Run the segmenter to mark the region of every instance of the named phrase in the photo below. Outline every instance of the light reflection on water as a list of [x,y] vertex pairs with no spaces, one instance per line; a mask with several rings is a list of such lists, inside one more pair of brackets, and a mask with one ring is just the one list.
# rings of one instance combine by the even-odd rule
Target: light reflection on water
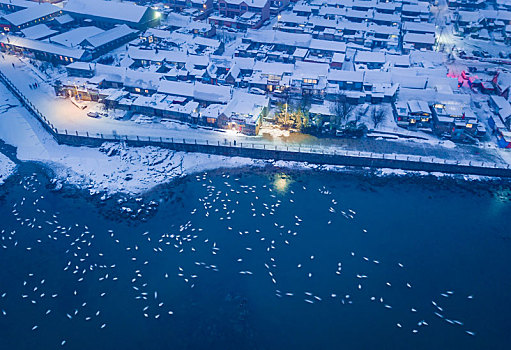
[[278,192],[282,194],[286,194],[287,193],[289,188],[293,181],[291,177],[291,176],[288,175],[284,173],[279,173],[274,175],[273,186],[274,189]]

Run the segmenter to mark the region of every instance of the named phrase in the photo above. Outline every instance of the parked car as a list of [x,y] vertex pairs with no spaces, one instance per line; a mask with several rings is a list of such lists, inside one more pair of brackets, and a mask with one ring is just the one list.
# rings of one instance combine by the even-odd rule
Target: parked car
[[265,91],[261,89],[256,87],[253,87],[249,89],[249,92],[255,94],[261,95],[265,95],[266,93]]
[[90,111],[88,113],[87,111],[87,116],[93,118],[99,118],[100,116],[98,112]]

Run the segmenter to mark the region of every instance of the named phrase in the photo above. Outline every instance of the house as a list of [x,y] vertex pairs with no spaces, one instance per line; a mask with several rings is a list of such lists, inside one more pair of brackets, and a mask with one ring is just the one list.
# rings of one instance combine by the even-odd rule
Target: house
[[43,40],[54,35],[58,33],[58,31],[51,29],[45,24],[39,24],[21,30],[22,33],[25,38],[37,40]]
[[342,69],[343,65],[344,64],[346,55],[343,53],[334,53],[334,55],[332,57],[330,64],[330,68],[335,69]]
[[14,12],[29,8],[29,7],[33,7],[38,5],[38,3],[32,1],[22,0],[0,0],[0,9],[7,13]]
[[322,125],[326,122],[330,122],[335,116],[334,108],[334,104],[330,101],[324,101],[320,104],[312,103],[308,112],[309,112],[309,116],[312,123],[316,125]]
[[87,26],[85,27],[78,27],[54,36],[48,39],[49,42],[71,48],[78,47],[83,40],[88,37],[96,35],[105,31],[100,28],[92,26]]
[[433,36],[436,32],[436,28],[434,24],[432,23],[428,23],[408,22],[404,22],[402,26],[402,32],[406,34],[406,33],[425,34],[433,34]]
[[409,21],[413,22],[418,20],[421,22],[427,22],[431,15],[429,6],[430,7],[429,3],[425,2],[419,2],[415,3],[411,3],[403,4],[401,11],[401,15],[402,21]]
[[75,22],[74,18],[67,14],[65,14],[58,16],[53,18],[53,19],[50,24],[51,26],[60,30],[63,30],[68,28],[72,26]]
[[270,3],[270,13],[274,15],[277,14],[286,8],[287,8],[290,3],[290,0],[271,0]]
[[63,12],[69,14],[79,22],[104,28],[111,28],[117,25],[124,24],[135,29],[142,30],[159,25],[161,14],[150,7],[136,5],[132,3],[124,2],[116,2],[115,4],[110,1],[96,0],[69,0],[63,8]]
[[263,117],[267,114],[269,106],[269,98],[262,95],[256,95],[243,92],[240,91],[234,95],[232,100],[227,105],[218,118],[217,122],[219,127],[227,129],[235,130],[247,135],[257,135],[260,126],[262,122]]
[[493,84],[498,95],[502,96],[509,99],[511,87],[511,73],[507,72],[499,71],[494,77],[492,81]]
[[91,54],[85,50],[76,48],[70,48],[46,42],[9,35],[0,36],[0,50],[7,52],[12,52],[21,53],[26,56],[61,64],[67,64],[76,61],[88,61],[92,59]]
[[166,0],[164,4],[172,9],[179,11],[182,11],[188,8],[195,9],[200,11],[206,15],[211,13],[214,9],[213,0]]
[[327,76],[327,81],[332,84],[336,84],[340,90],[351,90],[360,91],[363,89],[364,73],[363,71],[352,71],[334,70],[330,70]]
[[424,49],[429,50],[433,50],[433,47],[436,41],[435,39],[435,35],[428,33],[424,34],[410,33],[406,33],[403,37],[403,52],[408,53],[410,52],[412,48],[416,50]]
[[473,111],[465,108],[462,104],[456,103],[449,103],[434,103],[431,108],[432,112],[434,129],[437,134],[447,136],[454,140],[472,139],[477,136],[479,123],[477,118]]
[[294,66],[293,72],[289,79],[289,91],[291,95],[296,95],[300,96],[307,95],[322,99],[324,97],[327,81],[327,77],[329,69],[329,65],[327,64],[303,62],[296,62]]
[[155,43],[160,43],[171,39],[172,36],[170,31],[169,30],[165,30],[154,28],[149,28],[144,32],[140,35],[140,39],[144,42],[148,44]]
[[218,8],[221,15],[232,18],[238,16],[240,16],[247,12],[251,12],[260,15],[263,22],[269,18],[270,14],[270,0],[218,0]]
[[412,128],[414,129],[419,127],[424,128],[431,128],[432,122],[431,110],[427,102],[420,100],[411,100],[407,101],[398,101],[393,104],[393,111],[396,122],[399,126],[407,128]]
[[226,86],[222,86],[199,83],[191,83],[176,81],[161,80],[158,89],[158,93],[161,93],[169,95],[180,96],[192,99],[200,103],[204,106],[214,103],[220,103],[225,104],[231,100],[232,91],[230,87]]
[[43,3],[39,5],[30,7],[25,9],[5,15],[2,19],[3,24],[1,25],[5,31],[18,31],[25,28],[48,21],[62,13],[61,9],[58,7],[47,3]]
[[98,57],[130,41],[134,39],[138,36],[138,30],[133,29],[124,24],[89,37],[80,42],[81,47],[91,52],[93,58]]
[[254,72],[249,80],[249,85],[252,87],[257,87],[270,92],[276,91],[282,91],[286,89],[286,83],[289,84],[289,77],[294,73],[294,65],[283,63],[256,61],[253,70]]
[[368,69],[381,69],[386,61],[384,52],[359,51],[357,52],[354,59],[354,63],[365,66]]

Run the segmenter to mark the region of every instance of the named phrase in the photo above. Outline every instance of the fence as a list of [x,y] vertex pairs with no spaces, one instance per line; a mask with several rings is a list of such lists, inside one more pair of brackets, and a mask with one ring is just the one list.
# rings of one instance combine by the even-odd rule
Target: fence
[[398,169],[415,171],[438,172],[503,177],[511,177],[511,170],[509,165],[500,165],[495,163],[451,160],[432,157],[364,152],[341,150],[337,148],[320,148],[297,146],[280,145],[261,143],[226,142],[192,139],[184,139],[144,136],[132,136],[113,134],[108,135],[104,134],[63,130],[58,129],[21,93],[1,71],[0,78],[30,112],[40,121],[43,126],[55,139],[58,143],[77,146],[99,146],[105,142],[123,142],[130,146],[138,147],[149,146],[156,146],[179,151],[204,153],[227,156],[238,156],[259,159],[306,162],[310,163],[361,167]]

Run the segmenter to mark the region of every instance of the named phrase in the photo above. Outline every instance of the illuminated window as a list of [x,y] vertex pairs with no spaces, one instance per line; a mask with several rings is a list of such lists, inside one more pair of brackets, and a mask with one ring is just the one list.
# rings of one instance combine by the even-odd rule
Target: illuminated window
[[139,88],[135,88],[135,92],[139,92],[142,90]]

